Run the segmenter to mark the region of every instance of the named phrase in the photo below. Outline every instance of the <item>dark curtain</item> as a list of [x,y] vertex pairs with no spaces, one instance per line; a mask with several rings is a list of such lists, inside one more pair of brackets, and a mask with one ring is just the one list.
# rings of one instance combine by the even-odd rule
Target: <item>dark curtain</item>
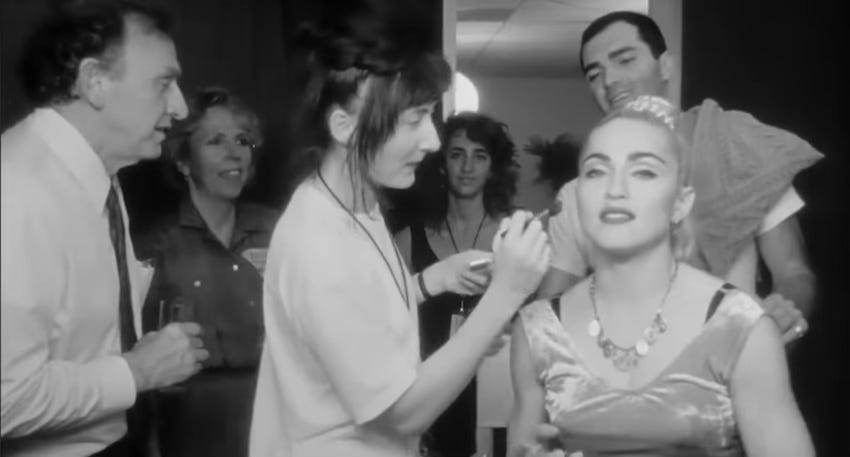
[[[265,142],[257,163],[255,180],[245,193],[246,199],[281,208],[286,189],[285,172],[290,150],[287,114],[292,103],[293,91],[287,77],[287,48],[294,27],[290,15],[285,14],[286,4],[278,0],[256,0],[248,1],[218,0],[214,1],[194,0],[171,1],[157,0],[150,3],[159,4],[170,12],[174,19],[173,35],[184,75],[180,84],[188,98],[196,88],[207,85],[220,85],[228,88],[241,97],[257,111],[265,125]],[[120,175],[135,232],[144,232],[164,212],[174,208],[179,197],[163,178],[161,161],[150,161],[141,163],[123,170]]]
[[[282,209],[293,186],[292,151],[295,140],[291,128],[304,71],[293,38],[296,28],[303,20],[316,17],[326,4],[318,0],[147,0],[171,12],[173,20],[173,36],[183,71],[180,84],[187,98],[198,87],[214,84],[229,88],[256,109],[265,124],[266,142],[259,160],[254,184],[246,190],[246,198]],[[2,60],[0,67],[0,127],[5,130],[33,109],[23,95],[16,71],[23,43],[32,28],[54,7],[75,0],[0,0],[0,20]],[[159,215],[176,207],[178,193],[165,181],[160,161],[149,161],[121,170],[120,177],[131,218],[131,228],[135,234],[146,231]],[[442,2],[438,0],[417,0],[431,16],[422,18],[432,24],[427,41],[435,49],[440,49],[442,41]],[[396,203],[396,207],[403,208],[405,203]]]
[[[187,98],[198,87],[214,84],[226,87],[241,97],[258,112],[265,125],[266,142],[257,167],[257,176],[253,186],[246,191],[247,198],[274,206],[281,205],[286,188],[283,176],[289,151],[286,116],[293,92],[288,85],[286,55],[294,18],[284,14],[288,5],[278,0],[230,1],[183,0],[179,1],[149,0],[150,4],[161,6],[172,14],[173,35],[183,72],[180,85]],[[24,41],[33,27],[55,6],[64,2],[54,0],[3,0],[0,21],[2,29],[2,105],[0,122],[4,130],[32,110],[22,91],[16,69]],[[160,161],[149,161],[121,170],[120,177],[131,218],[131,229],[135,232],[145,231],[162,212],[175,208],[178,194],[165,181]]]
[[847,2],[769,1],[742,2],[734,0],[716,0],[711,2],[689,1],[683,3],[683,78],[682,99],[685,107],[696,105],[705,97],[715,98],[722,106],[750,112],[764,122],[794,131],[826,155],[825,159],[796,178],[794,185],[806,202],[800,218],[812,265],[818,278],[819,292],[809,334],[790,352],[790,367],[794,390],[820,456],[850,455],[850,421],[850,377],[848,373],[848,326],[850,241],[848,181],[848,80],[845,60],[850,53],[850,39],[846,25],[850,18]]

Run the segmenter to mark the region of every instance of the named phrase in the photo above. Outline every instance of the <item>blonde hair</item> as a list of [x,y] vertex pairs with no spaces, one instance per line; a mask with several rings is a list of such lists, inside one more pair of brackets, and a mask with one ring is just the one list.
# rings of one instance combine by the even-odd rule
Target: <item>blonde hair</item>
[[666,131],[674,147],[679,169],[679,181],[681,186],[690,186],[691,172],[691,149],[684,138],[678,131],[681,120],[681,111],[667,100],[661,97],[649,95],[641,95],[631,100],[624,105],[610,112],[599,122],[595,128],[602,126],[615,119],[632,119],[641,120],[661,128]]
[[[661,128],[668,133],[678,164],[678,181],[679,189],[690,186],[691,178],[691,147],[678,131],[681,121],[681,111],[667,100],[661,97],[649,95],[641,95],[631,100],[624,105],[608,113],[597,125],[594,129],[598,128],[615,119],[633,119],[640,120]],[[671,222],[671,242],[675,257],[680,260],[684,260],[690,257],[696,250],[696,239],[695,228],[688,215],[682,220],[675,223]]]

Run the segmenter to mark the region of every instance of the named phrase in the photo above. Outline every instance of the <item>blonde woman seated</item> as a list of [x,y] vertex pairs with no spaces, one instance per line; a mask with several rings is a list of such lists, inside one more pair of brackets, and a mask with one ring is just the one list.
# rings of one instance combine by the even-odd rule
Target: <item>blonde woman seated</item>
[[[686,147],[674,131],[678,113],[669,103],[657,97],[641,96],[603,119],[591,134],[580,156],[576,206],[581,226],[592,244],[594,273],[552,303],[539,300],[522,309],[513,329],[512,376],[517,401],[509,432],[510,455],[581,455],[793,456],[813,456],[811,441],[790,389],[784,350],[778,329],[752,297],[678,260],[675,254],[683,239],[681,227],[695,198],[687,179]],[[549,454],[539,444],[542,423],[549,423],[558,430],[557,440],[563,449]]]

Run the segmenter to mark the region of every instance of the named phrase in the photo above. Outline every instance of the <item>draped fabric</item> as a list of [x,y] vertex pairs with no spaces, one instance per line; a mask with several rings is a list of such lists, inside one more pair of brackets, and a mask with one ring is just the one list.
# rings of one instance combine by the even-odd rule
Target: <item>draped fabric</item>
[[714,100],[706,99],[702,104],[684,113],[684,125],[690,125],[693,130],[682,132],[691,140],[692,182],[697,193],[692,216],[703,265],[696,265],[721,277],[725,275],[743,248],[753,240],[765,216],[791,184],[795,176],[821,159],[822,155],[807,142],[791,132],[761,123],[750,114],[739,111],[724,111]]

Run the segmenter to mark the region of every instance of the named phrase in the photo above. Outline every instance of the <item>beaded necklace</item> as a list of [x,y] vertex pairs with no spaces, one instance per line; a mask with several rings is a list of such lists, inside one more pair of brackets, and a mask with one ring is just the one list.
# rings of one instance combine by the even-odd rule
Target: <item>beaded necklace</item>
[[649,353],[651,347],[656,342],[659,335],[667,332],[668,326],[662,315],[664,305],[676,278],[678,271],[678,262],[674,264],[674,269],[669,281],[667,288],[650,324],[643,332],[642,337],[633,345],[629,347],[623,347],[616,344],[606,335],[598,312],[596,300],[596,274],[591,277],[589,292],[595,318],[588,324],[588,334],[596,339],[597,345],[602,349],[604,357],[612,360],[613,365],[620,371],[626,372],[635,368],[640,360]]

